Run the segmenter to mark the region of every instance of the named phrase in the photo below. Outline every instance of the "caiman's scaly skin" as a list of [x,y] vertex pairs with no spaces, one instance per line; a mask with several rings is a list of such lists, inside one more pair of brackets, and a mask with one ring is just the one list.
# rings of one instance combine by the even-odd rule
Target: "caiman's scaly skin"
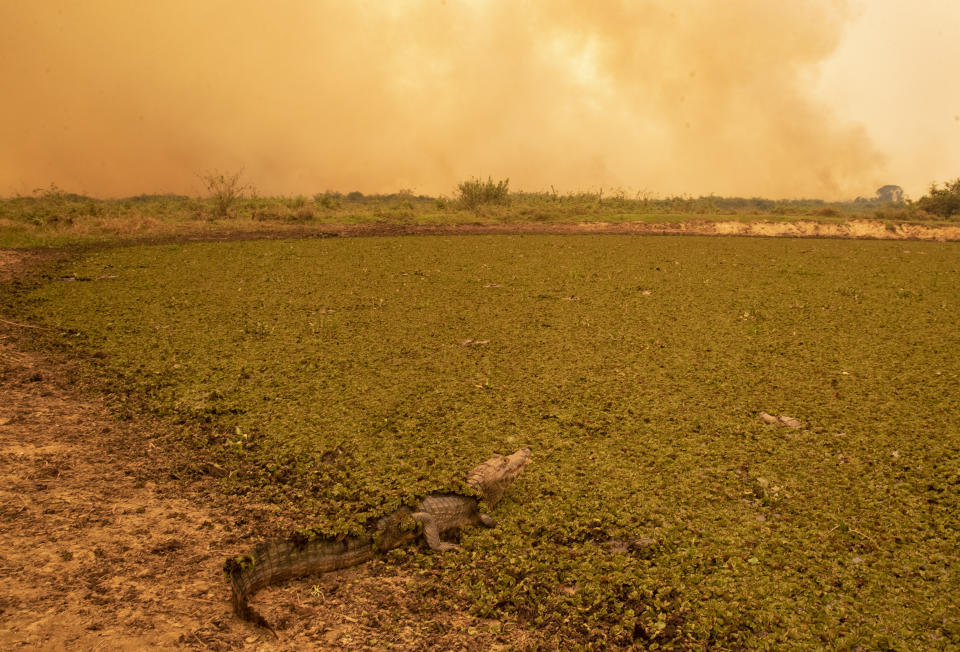
[[[459,546],[442,540],[442,536],[467,526],[480,525],[495,527],[494,519],[480,511],[480,504],[475,497],[451,494],[429,494],[413,509],[403,507],[377,521],[366,535],[339,540],[313,539],[303,537],[259,543],[247,556],[229,559],[223,564],[231,585],[234,612],[241,618],[270,629],[266,620],[249,605],[249,598],[261,588],[292,578],[346,568],[369,561],[376,555],[413,541],[421,534],[431,549],[439,551],[459,550]],[[507,487],[529,462],[530,449],[521,449],[508,456],[496,455],[468,473],[466,484],[480,493],[482,503],[489,508],[498,503]]]

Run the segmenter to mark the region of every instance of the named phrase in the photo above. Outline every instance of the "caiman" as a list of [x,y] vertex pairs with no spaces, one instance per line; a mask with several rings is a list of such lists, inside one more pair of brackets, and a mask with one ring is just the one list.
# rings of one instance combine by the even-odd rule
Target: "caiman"
[[528,463],[531,452],[525,447],[508,456],[496,455],[468,472],[466,485],[480,494],[480,498],[452,493],[431,494],[422,499],[414,509],[403,507],[377,520],[364,535],[335,540],[297,535],[289,539],[261,542],[247,556],[228,558],[223,567],[231,586],[234,613],[243,619],[273,631],[272,626],[248,603],[253,594],[263,587],[297,577],[327,572],[361,564],[389,550],[422,538],[433,551],[460,550],[458,545],[442,540],[443,536],[467,526],[480,525],[495,527],[495,520],[480,511],[481,505],[490,509],[501,499],[506,489]]

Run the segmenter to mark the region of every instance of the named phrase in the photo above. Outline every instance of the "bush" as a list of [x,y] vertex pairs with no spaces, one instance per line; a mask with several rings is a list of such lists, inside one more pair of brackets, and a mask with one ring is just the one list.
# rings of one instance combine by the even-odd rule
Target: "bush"
[[946,182],[943,189],[938,188],[937,184],[933,183],[930,188],[929,194],[922,197],[917,201],[916,206],[922,210],[944,218],[949,218],[953,216],[960,216],[960,177],[951,182]]
[[465,208],[474,208],[481,205],[490,204],[509,204],[509,178],[494,183],[489,176],[486,182],[478,178],[462,182],[458,185],[459,201]]
[[214,172],[199,176],[205,184],[210,197],[213,201],[214,207],[214,216],[219,217],[227,217],[230,209],[246,192],[252,190],[251,186],[241,183],[242,171],[230,175]]
[[314,202],[324,209],[333,210],[340,209],[342,194],[338,192],[328,190],[322,193],[318,193],[314,195]]
[[311,222],[315,217],[315,213],[312,205],[305,205],[300,207],[295,211],[294,215],[287,219],[288,221],[300,223]]

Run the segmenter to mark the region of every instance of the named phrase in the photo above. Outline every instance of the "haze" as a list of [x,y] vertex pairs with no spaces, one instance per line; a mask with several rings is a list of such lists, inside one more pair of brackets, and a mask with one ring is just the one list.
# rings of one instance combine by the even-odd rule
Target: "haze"
[[238,170],[264,194],[312,194],[325,189],[449,194],[460,180],[474,176],[510,177],[512,189],[569,191],[615,187],[652,194],[707,194],[838,199],[871,194],[882,183],[899,183],[915,197],[930,183],[960,176],[960,88],[941,67],[960,60],[960,5],[952,0],[906,3],[884,0],[857,5],[831,0],[679,0],[617,1],[555,0],[540,2],[410,0],[404,2],[274,1],[173,1],[133,3],[127,0],[8,2],[0,5],[4,37],[0,44],[0,195],[25,194],[53,182],[66,190],[104,197],[166,192],[198,194],[202,172]]

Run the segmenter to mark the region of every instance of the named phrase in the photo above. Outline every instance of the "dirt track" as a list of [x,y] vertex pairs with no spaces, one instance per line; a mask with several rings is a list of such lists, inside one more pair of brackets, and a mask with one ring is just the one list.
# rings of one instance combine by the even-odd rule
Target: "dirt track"
[[[172,494],[173,483],[163,481],[159,452],[151,442],[149,429],[115,422],[100,400],[69,386],[70,362],[56,361],[24,350],[16,344],[27,327],[8,320],[0,323],[0,550],[0,574],[5,586],[0,598],[0,647],[7,649],[131,649],[149,645],[171,648],[197,646],[232,647],[259,633],[232,626],[223,602],[227,595],[215,571],[220,552],[242,548],[242,541],[229,533],[230,519],[198,506],[189,496]],[[0,251],[0,281],[17,276],[37,256]]]
[[225,597],[213,572],[218,551],[238,544],[235,538],[224,533],[223,520],[196,506],[192,501],[164,494],[164,487],[150,479],[148,455],[138,465],[129,460],[123,429],[113,422],[99,403],[74,396],[57,382],[55,368],[2,342],[0,380],[4,400],[0,406],[0,499],[2,503],[0,572],[6,585],[0,604],[0,647],[93,649],[153,645],[176,648],[199,636],[235,643],[237,637],[219,636],[217,624],[225,619],[223,609],[210,609]]

